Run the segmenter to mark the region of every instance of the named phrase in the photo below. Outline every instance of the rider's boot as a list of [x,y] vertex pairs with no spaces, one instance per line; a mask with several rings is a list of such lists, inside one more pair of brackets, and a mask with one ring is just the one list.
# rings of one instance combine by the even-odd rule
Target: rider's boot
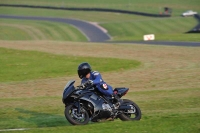
[[116,109],[120,106],[123,101],[124,100],[121,100],[117,94],[113,94],[112,96],[113,102],[115,109]]

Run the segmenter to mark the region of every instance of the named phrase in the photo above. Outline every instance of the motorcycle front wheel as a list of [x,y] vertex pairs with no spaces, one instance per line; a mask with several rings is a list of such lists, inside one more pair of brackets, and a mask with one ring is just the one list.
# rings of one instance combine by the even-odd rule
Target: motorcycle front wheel
[[138,120],[142,119],[141,118],[141,111],[138,105],[132,101],[127,99],[123,99],[123,104],[127,104],[126,103],[131,105],[133,109],[131,110],[123,110],[123,113],[118,115],[119,118],[123,121]]
[[68,121],[73,125],[84,125],[88,123],[90,119],[89,120],[89,115],[87,111],[82,107],[81,106],[80,113],[78,113],[78,108],[73,105],[69,105],[67,106],[66,106],[65,110],[64,114],[65,112],[65,116]]

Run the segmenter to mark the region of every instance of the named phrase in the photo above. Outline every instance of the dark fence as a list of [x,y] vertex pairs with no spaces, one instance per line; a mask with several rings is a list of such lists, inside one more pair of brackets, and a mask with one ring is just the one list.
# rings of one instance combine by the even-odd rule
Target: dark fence
[[14,7],[29,8],[36,8],[47,9],[62,10],[66,10],[81,11],[93,11],[108,12],[118,13],[131,14],[146,16],[153,17],[169,17],[172,15],[168,14],[155,14],[140,12],[134,11],[122,10],[114,9],[98,8],[82,8],[66,7],[58,7],[46,6],[42,6],[26,5],[22,5],[6,4],[0,4],[1,8],[2,6],[7,7]]

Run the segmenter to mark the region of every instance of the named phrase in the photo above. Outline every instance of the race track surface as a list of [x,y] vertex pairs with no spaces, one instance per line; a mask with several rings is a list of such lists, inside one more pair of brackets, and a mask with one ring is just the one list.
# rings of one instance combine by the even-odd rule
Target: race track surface
[[[74,19],[62,18],[56,18],[42,17],[24,16],[16,16],[4,15],[0,15],[0,18],[15,19],[33,20],[47,21],[58,22],[66,23],[72,25],[81,31],[88,39],[88,41],[93,42],[105,42],[111,39],[111,38],[108,33],[103,30],[97,26],[94,25],[88,22]],[[120,42],[110,42],[110,41],[106,43],[121,43],[138,44],[147,44],[162,45],[179,46],[189,46],[196,47],[200,46],[200,42],[181,42],[163,41],[138,41]]]
[[108,34],[101,30],[96,26],[85,21],[78,20],[74,19],[62,18],[57,18],[41,17],[35,17],[31,16],[33,17],[27,16],[12,16],[4,15],[0,15],[0,18],[15,19],[32,20],[49,21],[65,23],[72,25],[78,29],[87,37],[88,41],[93,42],[103,42],[107,40],[110,40],[110,36]]
[[[171,41],[131,41],[127,42],[122,42],[121,43],[136,44],[144,44],[157,45],[161,45],[176,46],[185,46],[189,47],[187,46],[192,47],[200,47],[200,42],[185,42]],[[116,42],[119,43],[120,43],[120,42]]]

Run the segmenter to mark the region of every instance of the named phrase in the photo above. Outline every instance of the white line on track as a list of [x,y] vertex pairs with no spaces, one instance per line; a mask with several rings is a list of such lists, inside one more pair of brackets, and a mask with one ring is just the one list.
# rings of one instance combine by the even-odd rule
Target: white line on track
[[0,132],[7,131],[18,131],[29,130],[29,128],[18,128],[16,129],[0,129]]

